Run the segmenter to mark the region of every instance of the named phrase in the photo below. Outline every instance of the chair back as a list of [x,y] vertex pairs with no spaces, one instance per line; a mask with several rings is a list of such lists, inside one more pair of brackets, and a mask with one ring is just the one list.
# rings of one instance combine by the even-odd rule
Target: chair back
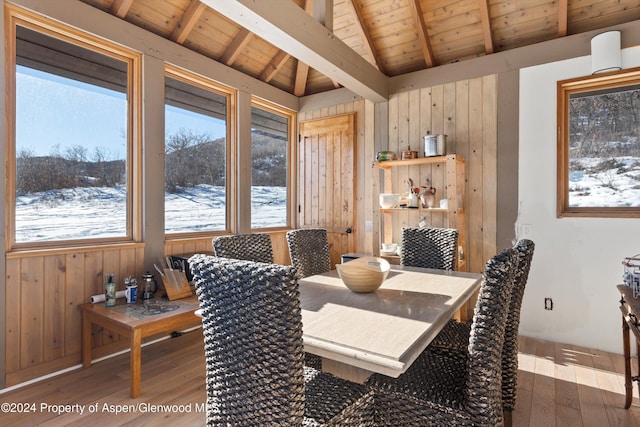
[[458,237],[458,230],[450,228],[426,228],[404,227],[402,231],[400,260],[402,265],[447,270],[453,270],[455,265]]
[[303,425],[305,398],[301,312],[299,302],[298,285],[293,267],[209,256],[197,255],[189,259],[194,278],[197,294],[203,312],[202,316],[206,364],[207,410],[207,425],[226,426],[285,425]]
[[286,237],[291,259],[291,263],[298,272],[298,277],[302,278],[317,274],[323,273],[331,270],[331,264],[327,234],[326,229],[318,228],[310,228],[306,229],[298,229],[287,232]]
[[503,378],[502,382],[503,396],[503,405],[506,410],[513,410],[515,406],[517,383],[518,357],[518,337],[521,308],[525,287],[527,283],[535,245],[533,241],[526,239],[521,239],[514,247],[518,253],[518,257],[517,264],[514,275],[514,284],[508,311],[505,333],[502,362]]
[[273,263],[274,259],[271,239],[269,235],[265,233],[253,233],[249,234],[243,234],[213,237],[212,244],[215,256],[221,257],[258,262]]
[[468,410],[482,420],[481,425],[497,425],[502,419],[502,351],[505,331],[505,327],[513,286],[514,272],[518,257],[516,250],[509,247],[488,261],[485,268],[484,279],[481,285],[474,313],[469,340],[468,353],[467,385],[465,389]]

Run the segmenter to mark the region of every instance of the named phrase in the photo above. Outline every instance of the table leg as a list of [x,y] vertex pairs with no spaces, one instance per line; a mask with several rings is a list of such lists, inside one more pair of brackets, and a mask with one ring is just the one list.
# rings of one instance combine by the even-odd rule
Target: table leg
[[136,398],[140,395],[141,369],[141,331],[134,327],[130,339],[130,377],[131,375],[130,382],[131,397]]
[[629,326],[626,321],[624,314],[622,317],[623,341],[624,358],[625,370],[625,404],[624,408],[627,409],[631,406],[633,395],[633,386],[631,372],[631,364],[630,339]]
[[364,369],[323,357],[322,360],[322,371],[333,374],[338,377],[355,383],[362,384],[371,376],[373,372]]
[[91,365],[91,322],[86,314],[83,310],[82,315],[81,326],[82,330],[81,335],[81,352],[82,364],[84,368],[90,367]]

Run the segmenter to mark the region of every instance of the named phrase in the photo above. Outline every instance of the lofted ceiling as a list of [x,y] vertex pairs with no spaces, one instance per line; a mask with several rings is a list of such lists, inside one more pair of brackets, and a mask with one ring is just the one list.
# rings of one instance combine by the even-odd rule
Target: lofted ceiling
[[386,99],[386,78],[572,35],[600,29],[640,19],[640,2],[636,0],[80,0],[88,4],[296,96],[312,95],[344,86],[363,97],[378,101]]

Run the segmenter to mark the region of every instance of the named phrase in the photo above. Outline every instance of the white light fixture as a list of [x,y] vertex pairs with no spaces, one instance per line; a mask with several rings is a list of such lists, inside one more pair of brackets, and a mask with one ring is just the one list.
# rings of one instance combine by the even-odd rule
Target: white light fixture
[[592,74],[600,73],[618,70],[622,69],[622,59],[621,50],[620,31],[608,31],[594,36],[591,40],[591,50]]

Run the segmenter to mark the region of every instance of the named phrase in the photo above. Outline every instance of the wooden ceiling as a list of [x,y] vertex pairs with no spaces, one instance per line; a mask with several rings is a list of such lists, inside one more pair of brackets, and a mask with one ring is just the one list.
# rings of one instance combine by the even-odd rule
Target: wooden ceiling
[[603,28],[640,19],[640,2],[636,0],[80,0],[86,3],[285,91],[300,96],[320,93],[344,86],[358,94],[374,100],[385,99],[385,78],[533,44],[557,38]]

